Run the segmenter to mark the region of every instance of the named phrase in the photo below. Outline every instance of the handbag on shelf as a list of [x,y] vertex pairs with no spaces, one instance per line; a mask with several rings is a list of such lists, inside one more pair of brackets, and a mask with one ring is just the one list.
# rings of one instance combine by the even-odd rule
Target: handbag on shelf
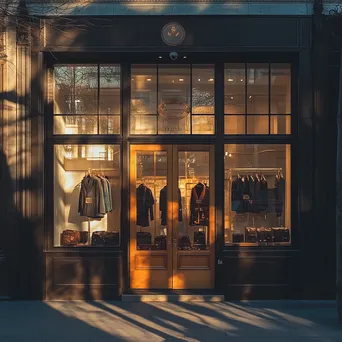
[[153,249],[153,245],[151,244],[140,244],[137,249],[140,250],[151,250]]
[[150,232],[137,232],[136,235],[137,240],[137,244],[138,246],[145,245],[152,245],[152,236]]
[[273,241],[276,242],[289,242],[290,240],[290,233],[289,228],[285,227],[272,227],[273,237]]
[[160,235],[155,237],[154,242],[153,249],[158,250],[166,250],[167,248],[167,236],[163,235]]
[[245,227],[245,242],[256,243],[257,241],[257,228],[251,227]]
[[64,246],[74,246],[80,243],[81,239],[81,236],[80,231],[72,230],[71,230],[67,229],[69,230],[64,230],[61,234],[61,245]]
[[272,228],[268,228],[260,227],[261,228],[257,228],[257,241],[260,242],[264,242],[262,243],[269,242],[267,243],[273,242],[273,239]]
[[92,233],[91,245],[94,246],[118,246],[119,244],[119,232],[117,231],[96,231]]
[[204,231],[195,231],[194,234],[194,247],[197,249],[205,249],[206,247],[206,235]]
[[244,242],[244,234],[242,233],[233,233],[232,236],[233,243],[239,243]]
[[181,250],[190,250],[191,248],[191,244],[190,237],[186,235],[182,236],[180,236],[179,239],[178,244],[178,248]]

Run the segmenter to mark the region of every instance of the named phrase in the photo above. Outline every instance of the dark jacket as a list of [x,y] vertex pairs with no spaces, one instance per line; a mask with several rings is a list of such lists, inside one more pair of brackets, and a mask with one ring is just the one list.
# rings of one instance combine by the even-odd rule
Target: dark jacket
[[210,198],[209,187],[203,184],[199,183],[195,186],[194,186],[191,192],[190,203],[190,225],[209,225],[209,212]]
[[103,177],[99,177],[101,181],[101,184],[103,189],[104,199],[105,209],[107,213],[112,211],[113,210],[112,205],[111,186],[109,180]]
[[285,194],[285,179],[282,177],[276,177],[275,188],[275,208],[276,216],[278,217],[282,216],[284,210]]
[[154,199],[152,192],[149,188],[141,184],[136,190],[136,194],[137,216],[137,221],[136,223],[138,226],[147,227],[149,226],[149,221],[153,221],[154,219],[153,210],[153,206],[155,202]]
[[[161,190],[160,192],[159,207],[161,214],[161,225],[165,226],[167,223],[167,186],[164,186]],[[178,221],[182,221],[182,210],[181,193],[179,187],[178,189]]]
[[92,218],[103,218],[105,213],[106,213],[104,199],[103,189],[101,181],[98,177],[92,176],[87,176],[82,179],[79,198],[79,202],[78,211],[81,216],[86,216]]

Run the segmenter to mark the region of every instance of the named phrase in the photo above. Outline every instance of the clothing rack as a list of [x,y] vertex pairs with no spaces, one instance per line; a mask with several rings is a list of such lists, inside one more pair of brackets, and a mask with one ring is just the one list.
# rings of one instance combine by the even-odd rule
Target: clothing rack
[[232,172],[244,172],[253,173],[251,172],[260,173],[267,173],[272,172],[270,173],[278,172],[278,174],[282,172],[282,168],[276,168],[272,167],[266,168],[268,167],[260,168],[256,168],[250,167],[252,168],[229,168],[224,170],[230,171],[229,172],[229,179],[231,178],[232,174]]
[[238,171],[255,172],[259,171],[262,172],[267,172],[282,171],[282,168],[229,168],[225,170],[234,171]]

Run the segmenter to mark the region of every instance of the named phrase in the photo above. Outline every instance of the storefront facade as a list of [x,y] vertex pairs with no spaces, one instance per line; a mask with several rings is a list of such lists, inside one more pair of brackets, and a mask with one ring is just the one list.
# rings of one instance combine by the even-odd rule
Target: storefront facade
[[[329,86],[325,70],[315,72],[322,55],[329,56],[325,40],[317,38],[315,20],[309,15],[260,16],[172,15],[73,18],[69,29],[68,19],[42,19],[32,29],[32,42],[24,47],[31,64],[29,81],[30,95],[29,130],[24,136],[30,147],[28,164],[24,171],[30,170],[30,179],[18,184],[26,188],[22,204],[29,207],[29,225],[34,233],[34,248],[27,248],[28,270],[32,270],[31,290],[23,297],[50,299],[118,299],[125,293],[160,291],[165,293],[183,292],[223,294],[227,300],[234,299],[332,298],[334,294],[335,265],[334,184],[334,161],[335,135],[332,113],[327,111]],[[21,258],[16,260],[10,267],[19,267]],[[24,233],[19,230],[16,236],[21,240]],[[10,149],[8,141],[4,147]]]

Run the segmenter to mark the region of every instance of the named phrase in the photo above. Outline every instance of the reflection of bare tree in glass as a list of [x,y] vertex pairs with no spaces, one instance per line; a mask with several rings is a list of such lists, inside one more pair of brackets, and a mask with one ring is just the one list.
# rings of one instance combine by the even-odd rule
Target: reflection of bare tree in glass
[[192,106],[195,107],[207,107],[214,106],[214,97],[212,93],[197,89],[198,88],[193,88],[192,93]]
[[[120,90],[120,66],[105,66],[83,65],[65,66],[56,66],[54,71],[55,81],[55,114],[68,114],[85,115],[83,116],[74,116],[66,118],[66,123],[77,126],[79,134],[97,133],[98,114],[113,114],[115,102],[111,93],[108,93],[107,89],[116,89]],[[112,134],[118,131],[115,118],[103,116],[99,121],[99,133]],[[101,101],[101,108],[99,108],[99,101]],[[100,85],[100,92],[97,91]],[[118,109],[118,115],[121,109]]]

